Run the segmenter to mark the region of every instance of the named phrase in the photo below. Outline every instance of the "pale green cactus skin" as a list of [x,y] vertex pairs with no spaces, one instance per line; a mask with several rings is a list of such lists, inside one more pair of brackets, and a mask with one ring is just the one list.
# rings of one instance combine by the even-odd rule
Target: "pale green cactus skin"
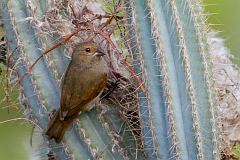
[[[38,37],[28,18],[32,17],[26,1],[12,0],[1,0],[1,11],[9,48],[12,52],[19,78],[25,75],[20,84],[23,88],[24,96],[28,106],[32,111],[32,116],[36,122],[43,130],[44,144],[39,152],[42,159],[47,159],[47,153],[50,149],[58,159],[160,159],[164,160],[173,159],[191,160],[198,159],[220,159],[219,123],[214,92],[214,85],[211,79],[211,64],[208,55],[208,46],[205,38],[208,30],[202,10],[201,2],[197,0],[134,0],[126,1],[126,12],[128,19],[127,32],[131,38],[129,42],[132,50],[135,70],[142,80],[146,91],[138,90],[139,117],[142,135],[143,151],[137,151],[137,143],[134,139],[133,134],[114,107],[102,115],[98,109],[79,115],[79,123],[72,126],[66,134],[62,144],[58,144],[44,136],[44,131],[49,120],[47,112],[58,108],[60,101],[60,78],[64,73],[69,62],[63,51],[64,46],[54,50],[50,57],[41,59],[36,65],[31,75],[25,74],[30,66],[41,54],[41,49],[44,44],[50,47],[55,43],[54,38]],[[43,17],[47,8],[47,0],[29,0],[37,7],[36,14],[39,18]]]
[[148,156],[154,159],[169,159],[173,158],[180,159],[220,159],[220,153],[219,148],[220,144],[219,133],[219,126],[216,108],[217,107],[214,92],[214,85],[211,79],[211,64],[208,57],[208,48],[206,40],[207,27],[204,23],[205,19],[201,12],[202,10],[200,1],[194,0],[187,0],[183,1],[171,0],[154,0],[140,1],[136,0],[131,3],[132,12],[131,23],[136,41],[138,45],[138,55],[140,58],[142,78],[145,83],[147,90],[145,101],[140,101],[142,129],[143,135],[148,135],[143,138]]

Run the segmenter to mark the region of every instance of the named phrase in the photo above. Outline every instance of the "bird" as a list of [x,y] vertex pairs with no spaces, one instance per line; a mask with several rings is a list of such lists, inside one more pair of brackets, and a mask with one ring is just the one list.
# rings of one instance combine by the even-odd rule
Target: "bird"
[[92,107],[92,101],[96,100],[104,89],[107,83],[108,75],[108,68],[107,63],[103,57],[105,55],[103,50],[93,41],[83,42],[77,45],[73,51],[72,58],[68,66],[63,78],[61,85],[60,108],[56,111],[48,124],[46,135],[51,139],[53,138],[59,144],[62,140],[66,131],[69,127],[79,115],[82,112],[89,111]]

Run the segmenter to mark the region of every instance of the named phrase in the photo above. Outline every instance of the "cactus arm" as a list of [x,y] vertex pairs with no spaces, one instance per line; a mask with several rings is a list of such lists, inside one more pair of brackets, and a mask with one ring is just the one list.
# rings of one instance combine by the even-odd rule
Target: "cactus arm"
[[[7,34],[5,35],[7,36],[9,49],[13,52],[13,58],[16,64],[15,65],[19,77],[23,77],[24,76],[23,80],[19,82],[20,84],[24,89],[24,97],[28,102],[28,106],[31,107],[34,118],[38,121],[38,125],[42,128],[44,128],[47,124],[48,120],[46,116],[43,116],[43,114],[38,114],[43,112],[45,109],[43,105],[42,105],[38,95],[36,93],[36,87],[35,89],[33,80],[29,74],[24,74],[28,72],[28,67],[23,57],[20,56],[24,50],[19,48],[19,44],[20,42],[17,28],[16,24],[13,24],[11,10],[9,9],[8,2],[6,1],[2,1],[1,4],[2,14],[4,23],[4,27]],[[60,157],[68,157],[68,156],[64,150],[65,149],[62,148],[55,151],[58,155]],[[22,26],[23,27],[22,29],[26,32],[28,32],[30,28],[26,26],[26,28]],[[20,11],[19,9],[15,11],[19,11],[18,15],[20,16],[22,15],[21,10]],[[54,142],[49,144],[54,145]]]
[[153,26],[152,33],[157,47],[157,52],[160,58],[160,64],[161,72],[163,76],[163,83],[166,100],[168,106],[168,110],[169,120],[172,130],[172,141],[173,149],[175,146],[175,156],[179,156],[183,159],[195,159],[196,147],[195,135],[194,135],[192,114],[191,103],[188,97],[188,94],[186,89],[187,83],[185,80],[185,72],[182,63],[183,59],[180,55],[181,51],[181,47],[179,50],[179,38],[178,38],[174,27],[173,22],[174,17],[171,8],[167,7],[169,3],[162,1],[149,0],[148,4],[151,14],[150,13]]
[[[211,88],[209,72],[211,72],[211,68],[209,68],[209,63],[207,59],[208,50],[206,46],[206,40],[201,40],[201,36],[206,32],[206,26],[203,22],[199,23],[196,19],[202,18],[201,7],[201,3],[196,1],[188,0],[184,3],[180,3],[179,1],[172,1],[171,3],[173,12],[175,12],[175,16],[176,30],[178,33],[179,38],[180,46],[182,50],[183,64],[184,62],[186,80],[188,83],[187,89],[189,93],[189,97],[191,101],[192,113],[194,121],[193,126],[195,130],[195,135],[197,142],[196,144],[198,151],[197,157],[201,159],[212,159],[217,158],[216,155],[221,155],[215,153],[218,149],[213,147],[216,147],[215,143],[218,141],[216,135],[218,134],[216,129],[218,124],[215,117],[217,113],[213,113],[214,108],[213,95],[212,96],[213,91],[209,90],[209,86]],[[199,27],[203,27],[200,33],[199,31]]]
[[[148,133],[152,140],[147,141],[145,137],[143,137],[146,147],[155,148],[157,156],[163,159],[168,159],[173,157],[183,159],[211,159],[216,157],[212,155],[220,155],[218,150],[219,146],[217,143],[216,114],[213,108],[213,102],[214,96],[209,90],[209,76],[206,78],[207,73],[209,69],[206,58],[207,48],[203,48],[202,44],[206,45],[197,27],[200,23],[196,23],[194,12],[201,13],[195,9],[197,2],[190,0],[186,1],[164,0],[160,1],[156,0],[147,0],[145,1],[136,1],[132,7],[135,12],[135,21],[133,16],[137,42],[141,52],[142,49],[142,62],[143,66],[137,67],[142,69],[143,77],[146,81],[145,85],[148,90],[147,97],[148,103],[148,107],[142,107],[141,118],[143,130],[143,136],[145,134],[144,128],[149,128]],[[154,159],[154,151],[149,151],[148,156]],[[159,76],[160,78],[153,77],[153,75]],[[172,153],[163,150],[169,147],[167,150]],[[141,98],[139,102],[141,106]],[[160,128],[164,126],[165,124],[165,128]]]
[[[22,59],[25,60],[28,65],[28,66],[34,62],[41,54],[40,47],[41,49],[41,44],[40,44],[32,27],[30,27],[30,26],[26,9],[25,3],[18,1],[11,0],[13,1],[8,1],[8,3],[9,11],[12,16],[12,22],[15,27],[15,31],[17,35],[18,43],[21,47],[22,51]],[[37,93],[42,99],[45,104],[43,105],[55,108],[59,106],[59,101],[60,97],[59,92],[59,88],[52,74],[50,69],[46,63],[46,59],[44,58],[39,61],[39,62],[37,67],[33,69],[32,75],[35,82],[36,87],[39,88],[39,93]]]
[[161,134],[159,134],[161,141],[162,146],[169,146],[164,149],[163,147],[162,153],[157,153],[159,154],[166,158],[169,157],[169,151],[168,149],[170,144],[167,139],[168,135],[167,136],[168,130],[166,122],[166,117],[164,113],[166,112],[165,100],[162,94],[163,93],[162,88],[160,85],[161,79],[159,71],[157,68],[158,64],[155,52],[154,42],[151,35],[151,25],[149,17],[146,15],[149,15],[147,8],[147,5],[145,1],[135,1],[134,5],[131,5],[133,9],[135,5],[135,16],[133,16],[134,20],[134,24],[136,24],[136,28],[137,42],[140,43],[140,47],[139,51],[142,51],[142,55],[141,59],[144,64],[141,68],[143,69],[143,78],[149,86],[148,89],[149,95],[147,95],[146,99],[142,97],[145,97],[144,93],[139,92],[140,106],[140,112],[141,118],[140,118],[142,126],[143,138],[148,157],[153,159],[157,158],[157,154],[155,151],[156,145],[154,141],[153,142],[154,137],[152,127],[153,129],[152,123],[150,117],[150,112],[149,108],[155,105],[155,109],[156,108],[160,109],[154,111],[159,117],[158,126],[157,124],[159,130],[163,130]]

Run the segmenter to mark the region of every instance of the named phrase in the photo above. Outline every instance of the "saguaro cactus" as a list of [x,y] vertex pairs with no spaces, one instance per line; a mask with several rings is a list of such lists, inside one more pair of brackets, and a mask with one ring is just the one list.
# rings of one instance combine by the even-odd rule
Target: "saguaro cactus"
[[[23,89],[23,99],[25,106],[31,109],[31,117],[39,126],[42,130],[43,140],[46,152],[41,151],[42,159],[53,156],[59,159],[164,159],[220,159],[219,126],[213,82],[211,78],[211,68],[206,38],[207,28],[202,10],[202,4],[197,0],[144,0],[114,1],[110,2],[102,1],[87,2],[78,0],[60,2],[41,0],[2,0],[1,9],[9,49],[13,51],[13,58],[15,62],[15,68],[19,77],[19,83]],[[97,33],[101,36],[94,39],[98,42],[104,41],[103,45],[107,46],[109,66],[114,70],[110,78],[119,77],[122,87],[117,87],[109,99],[102,102],[107,109],[103,114],[99,108],[80,115],[78,123],[70,128],[61,144],[56,144],[53,140],[49,140],[44,134],[48,121],[48,112],[59,107],[60,95],[60,82],[69,61],[66,50],[71,52],[71,46],[62,46],[37,62],[31,74],[27,73],[29,68],[43,52],[42,50],[49,48],[58,42],[53,42],[65,34],[73,32],[74,29],[89,26],[83,18],[102,31],[97,31],[89,27],[75,36],[80,38],[93,36]],[[121,92],[124,87],[129,95],[115,94]],[[131,56],[128,62],[120,58]],[[113,18],[115,20],[109,28],[107,22],[111,23]],[[132,87],[123,86],[130,82]],[[71,43],[80,41],[75,39]],[[95,32],[89,34],[89,30]],[[113,100],[120,98],[120,101]],[[120,54],[118,50],[123,50]]]

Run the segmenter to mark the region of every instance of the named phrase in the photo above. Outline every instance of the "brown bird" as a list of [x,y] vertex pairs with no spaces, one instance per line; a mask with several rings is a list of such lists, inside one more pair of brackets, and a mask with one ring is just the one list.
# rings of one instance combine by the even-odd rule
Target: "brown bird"
[[57,143],[61,141],[63,137],[65,132],[68,128],[78,116],[80,112],[86,111],[91,109],[91,105],[88,104],[93,101],[102,91],[106,85],[107,81],[108,68],[106,62],[103,58],[104,52],[93,42],[86,42],[78,44],[72,54],[72,59],[66,71],[62,84],[60,108],[54,115],[50,121],[46,133],[50,138],[54,138]]

